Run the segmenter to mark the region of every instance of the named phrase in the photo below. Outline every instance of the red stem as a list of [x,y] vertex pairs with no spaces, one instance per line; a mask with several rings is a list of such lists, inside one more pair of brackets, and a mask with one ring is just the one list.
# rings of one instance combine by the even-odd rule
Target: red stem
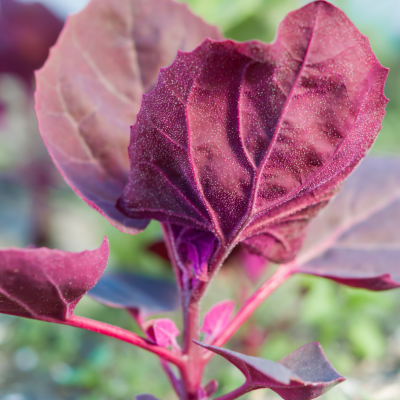
[[[288,264],[279,266],[275,273],[266,281],[256,291],[245,303],[239,310],[231,321],[227,328],[222,333],[219,337],[215,339],[212,345],[219,347],[223,346],[233,335],[238,329],[266,299],[270,295],[294,273],[296,269],[295,263]],[[205,362],[208,362],[215,353],[207,352],[203,358]]]
[[93,320],[78,316],[73,315],[67,321],[61,321],[49,319],[44,321],[67,325],[88,330],[108,336],[112,337],[131,344],[140,347],[153,353],[165,360],[174,364],[181,369],[184,363],[182,357],[163,347],[158,346],[150,341],[139,336],[134,333],[121,328],[98,321]]

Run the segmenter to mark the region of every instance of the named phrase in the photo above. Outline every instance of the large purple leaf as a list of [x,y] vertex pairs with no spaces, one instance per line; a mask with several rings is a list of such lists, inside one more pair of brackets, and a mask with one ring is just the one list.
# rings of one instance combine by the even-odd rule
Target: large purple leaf
[[103,304],[117,308],[124,308],[133,313],[138,314],[142,317],[164,312],[172,311],[179,307],[180,302],[178,290],[176,286],[173,282],[161,279],[157,279],[143,276],[125,273],[110,273],[104,275],[99,281],[94,288],[90,290],[88,294],[93,298]]
[[109,246],[106,237],[102,244],[97,250],[72,253],[44,248],[26,249],[13,249],[0,250],[0,312],[28,318],[41,320],[64,321],[71,317],[77,302],[97,283],[105,268],[108,260]]
[[383,290],[400,287],[400,159],[366,157],[351,177],[346,182],[340,193],[324,211],[310,226],[304,248],[298,259],[299,266],[299,272],[326,277],[347,285],[374,290]]
[[353,169],[371,146],[380,128],[386,102],[383,89],[388,70],[382,67],[372,52],[366,37],[362,35],[340,10],[325,1],[316,1],[288,15],[280,25],[275,43],[269,45],[254,41],[243,43],[207,40],[191,53],[180,52],[171,67],[162,70],[154,91],[144,97],[136,125],[132,129],[129,151],[131,164],[130,179],[117,206],[130,218],[151,218],[214,232],[224,247],[244,240],[252,251],[279,263],[294,258],[301,245],[305,227],[309,221],[337,190],[340,183]]
[[146,218],[132,219],[126,217],[114,207],[128,179],[129,163],[126,149],[129,141],[129,127],[135,122],[143,93],[150,92],[156,82],[159,68],[167,66],[174,60],[178,49],[190,51],[208,37],[219,39],[220,35],[217,29],[206,24],[190,12],[186,5],[169,0],[92,0],[82,12],[69,18],[57,44],[52,50],[49,60],[37,75],[36,111],[38,116],[40,132],[54,161],[67,182],[86,202],[101,213],[120,230],[133,234],[143,229],[148,224]]
[[48,56],[49,48],[54,45],[63,26],[63,22],[42,5],[38,3],[30,4],[24,4],[18,1],[12,0],[0,0],[0,73],[10,73],[19,76],[26,84],[28,89],[32,90],[33,76],[33,71],[43,66],[44,63]]
[[234,365],[245,375],[247,391],[263,388],[269,388],[276,392],[285,400],[308,400],[316,398],[320,396],[345,379],[332,366],[326,358],[319,343],[314,342],[303,346],[279,361],[278,363],[256,357],[247,356],[233,351],[196,342],[197,344],[225,358]]

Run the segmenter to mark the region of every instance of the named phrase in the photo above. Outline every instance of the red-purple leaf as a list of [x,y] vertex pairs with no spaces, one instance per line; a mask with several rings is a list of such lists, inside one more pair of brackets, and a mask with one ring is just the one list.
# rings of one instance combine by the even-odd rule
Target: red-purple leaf
[[63,22],[42,5],[38,3],[30,4],[24,4],[18,1],[12,0],[0,0],[0,73],[11,73],[20,77],[26,84],[28,89],[32,90],[33,74],[34,70],[39,69],[44,63],[48,56],[49,48],[54,45],[63,26]]
[[154,91],[144,97],[136,125],[132,129],[129,149],[131,168],[129,181],[117,206],[130,218],[150,218],[213,232],[224,247],[244,240],[252,251],[278,262],[291,260],[299,250],[307,223],[337,190],[340,183],[353,169],[371,146],[380,128],[386,102],[383,89],[388,70],[382,67],[374,55],[367,40],[339,9],[324,1],[316,1],[288,15],[279,27],[276,41],[269,45],[258,42],[237,43],[229,40],[218,42],[207,40],[191,53],[180,52],[172,65],[161,71]]
[[167,66],[174,60],[178,49],[190,51],[208,37],[219,39],[220,35],[217,29],[206,24],[190,12],[186,5],[169,0],[93,0],[82,12],[69,18],[57,44],[44,68],[37,74],[36,110],[41,134],[54,161],[70,186],[90,205],[101,213],[120,230],[133,234],[143,229],[149,222],[145,219],[130,219],[123,215],[114,206],[128,179],[129,163],[126,147],[129,141],[129,127],[135,122],[143,93],[150,92],[156,81],[159,68]]
[[211,397],[217,389],[218,387],[218,382],[215,380],[211,380],[204,386],[203,391],[203,398],[207,399]]
[[77,303],[97,282],[105,269],[108,260],[109,246],[106,237],[102,244],[97,250],[78,253],[72,253],[44,248],[14,249],[0,250],[0,312],[28,318],[42,320],[65,321],[71,316]]
[[203,324],[201,330],[205,335],[203,339],[203,343],[212,343],[216,337],[218,337],[225,329],[229,323],[233,312],[235,307],[235,302],[231,300],[224,300],[214,305],[205,315]]
[[172,311],[179,307],[180,302],[179,295],[176,285],[170,281],[125,273],[110,273],[103,275],[94,288],[89,291],[88,295],[101,303],[111,307],[124,308],[134,313],[138,313],[143,318],[150,315],[165,312]]
[[244,375],[246,379],[245,388],[246,392],[257,389],[264,388],[269,388],[276,392],[285,400],[308,400],[316,398],[320,396],[345,379],[333,368],[326,358],[319,343],[314,342],[301,347],[278,362],[278,363],[263,359],[244,355],[233,351],[196,342],[199,345],[225,358],[239,369]]
[[169,319],[157,319],[155,320],[151,320],[146,323],[146,332],[156,344],[163,347],[167,347],[171,346],[174,350],[179,351],[180,347],[175,339],[179,336],[180,332],[173,321]]
[[400,214],[400,159],[380,158],[367,157],[348,180],[343,187],[340,193],[324,211],[310,226],[304,248],[298,259],[299,266],[299,272],[326,277],[347,285],[374,290],[383,290],[400,287],[400,232],[399,228]]
[[246,273],[250,280],[254,283],[262,276],[266,269],[268,264],[264,257],[252,253],[248,251],[245,246],[241,246],[238,252],[238,256]]

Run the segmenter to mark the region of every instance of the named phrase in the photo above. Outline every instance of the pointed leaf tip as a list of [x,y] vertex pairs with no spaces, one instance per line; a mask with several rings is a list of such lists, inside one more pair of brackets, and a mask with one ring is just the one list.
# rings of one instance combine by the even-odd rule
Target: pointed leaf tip
[[83,296],[97,283],[107,264],[109,251],[108,239],[104,238],[102,245],[96,250],[73,253],[45,248],[23,249],[13,249],[0,250],[0,312],[18,316],[41,320],[65,321],[71,316],[76,305]]
[[278,362],[278,363],[263,359],[249,356],[226,349],[212,346],[196,341],[195,343],[225,358],[234,365],[245,375],[248,391],[263,388],[270,388],[278,394],[285,400],[310,400],[320,396],[345,379],[333,368],[326,358],[319,343],[311,343],[301,347]]
[[292,259],[300,249],[307,224],[337,191],[341,183],[365,155],[380,130],[386,102],[383,91],[387,70],[380,65],[365,38],[339,9],[326,2],[314,2],[288,15],[280,25],[276,41],[269,45],[254,41],[238,43],[228,40],[218,42],[207,40],[191,53],[180,53],[171,66],[161,71],[155,89],[144,99],[131,135],[129,150],[131,167],[129,181],[118,203],[119,209],[130,218],[152,218],[165,222],[213,232],[224,246],[243,240],[251,251],[276,262],[286,262]]

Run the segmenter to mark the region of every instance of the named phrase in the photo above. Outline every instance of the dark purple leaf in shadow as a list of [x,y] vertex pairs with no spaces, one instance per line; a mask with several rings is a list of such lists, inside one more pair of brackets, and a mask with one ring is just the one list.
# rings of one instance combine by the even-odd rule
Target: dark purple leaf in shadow
[[49,48],[54,45],[63,26],[63,22],[40,3],[26,4],[13,0],[0,0],[0,73],[10,73],[19,76],[26,84],[28,89],[32,91],[33,75],[33,71],[41,68],[48,56]]
[[155,254],[164,260],[168,262],[170,262],[170,260],[167,248],[165,243],[166,242],[162,240],[154,243],[153,243],[147,247],[148,248],[146,249]]
[[186,5],[169,0],[94,0],[81,12],[69,18],[57,44],[43,69],[37,73],[36,109],[39,122],[39,129],[53,159],[66,181],[88,204],[97,210],[121,231],[134,234],[143,229],[148,223],[147,218],[129,219],[114,207],[128,179],[129,165],[127,149],[129,138],[129,127],[135,122],[143,94],[151,91],[157,79],[159,68],[168,66],[174,59],[178,50],[191,51],[207,37],[219,39],[220,35],[217,28],[210,26],[191,13]]
[[139,314],[144,317],[154,314],[172,311],[178,308],[180,304],[179,294],[175,282],[126,273],[110,273],[104,275],[99,281],[93,289],[89,291],[88,295],[101,303],[111,307],[128,309],[128,311]]
[[262,388],[269,388],[276,392],[285,400],[308,400],[316,398],[320,396],[345,379],[332,366],[326,358],[319,343],[314,342],[303,346],[279,361],[278,363],[256,357],[247,356],[230,350],[203,344],[196,341],[197,344],[225,358],[239,369],[244,375],[246,379],[245,385],[249,388],[246,392]]
[[159,400],[150,394],[140,394],[135,397],[135,400]]
[[350,286],[369,289],[378,291],[400,287],[400,159],[367,157],[360,165],[351,177],[347,180],[339,194],[317,219],[310,226],[304,248],[297,261],[300,265],[298,271],[304,273],[325,277]]
[[79,301],[97,282],[105,269],[108,259],[109,249],[108,240],[105,238],[102,244],[97,250],[72,253],[44,248],[12,249],[0,250],[0,312],[23,317],[41,320],[63,321],[72,316],[75,306]]
[[165,222],[213,232],[223,246],[228,248],[243,240],[253,252],[277,262],[285,262],[292,259],[300,249],[306,225],[337,191],[343,179],[351,172],[368,150],[380,129],[386,103],[383,89],[388,70],[382,67],[374,55],[367,40],[339,9],[324,1],[317,1],[289,14],[281,24],[275,42],[269,45],[254,41],[243,43],[207,40],[191,53],[180,52],[172,65],[161,71],[155,89],[143,98],[141,109],[131,134],[130,151],[130,179],[118,203],[119,209],[131,218],[153,218]]

